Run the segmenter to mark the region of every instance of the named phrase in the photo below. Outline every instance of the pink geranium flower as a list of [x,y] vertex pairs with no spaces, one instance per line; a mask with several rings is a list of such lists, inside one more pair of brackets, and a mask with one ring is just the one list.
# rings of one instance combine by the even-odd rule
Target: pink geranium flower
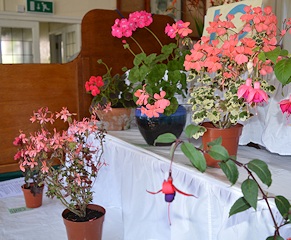
[[89,80],[85,83],[85,87],[86,91],[91,93],[93,95],[91,96],[95,96],[99,94],[100,94],[100,88],[105,85],[104,84],[103,80],[101,76],[91,76]]

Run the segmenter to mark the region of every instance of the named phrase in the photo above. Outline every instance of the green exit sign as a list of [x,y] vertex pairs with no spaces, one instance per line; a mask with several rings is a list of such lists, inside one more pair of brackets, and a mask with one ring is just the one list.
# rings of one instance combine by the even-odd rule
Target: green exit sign
[[53,12],[53,2],[51,1],[47,1],[31,0],[27,0],[27,12],[42,13],[47,13],[52,14]]

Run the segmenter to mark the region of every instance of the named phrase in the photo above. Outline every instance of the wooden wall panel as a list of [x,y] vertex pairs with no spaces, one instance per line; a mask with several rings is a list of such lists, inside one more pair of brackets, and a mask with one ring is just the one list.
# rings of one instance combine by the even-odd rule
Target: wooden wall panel
[[[30,123],[29,119],[33,111],[41,107],[48,107],[53,111],[59,111],[64,105],[72,112],[76,112],[80,118],[85,116],[89,116],[89,107],[91,100],[91,96],[85,92],[84,85],[91,75],[104,75],[105,69],[96,62],[100,58],[113,68],[112,73],[123,73],[121,69],[125,66],[132,67],[133,55],[123,48],[121,40],[111,36],[111,28],[116,18],[120,17],[116,11],[112,10],[96,10],[89,11],[85,16],[82,22],[82,48],[80,53],[74,61],[66,64],[0,64],[0,173],[15,171],[19,169],[17,163],[12,159],[17,150],[12,143],[14,139],[18,134],[20,129],[27,133],[35,130],[36,125]],[[146,52],[160,52],[160,46],[152,36],[144,29],[140,29],[133,35],[143,47]],[[151,27],[157,34],[163,43],[167,43],[171,40],[163,33],[167,22],[174,21],[166,16],[154,15],[154,22]],[[139,53],[139,49],[132,41],[128,40],[134,52]],[[123,16],[128,16],[124,12]],[[63,128],[66,126],[59,126]]]

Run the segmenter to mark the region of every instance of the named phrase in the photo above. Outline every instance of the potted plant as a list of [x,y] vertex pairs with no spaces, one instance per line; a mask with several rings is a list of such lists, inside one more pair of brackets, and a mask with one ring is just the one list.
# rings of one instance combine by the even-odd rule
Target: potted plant
[[17,153],[15,154],[14,159],[18,161],[20,169],[23,172],[25,184],[21,186],[24,194],[26,205],[29,208],[34,208],[38,207],[42,205],[42,200],[44,185],[44,177],[43,173],[46,169],[47,161],[50,156],[51,152],[51,148],[48,148],[49,142],[49,138],[51,133],[47,130],[45,126],[46,122],[42,120],[43,115],[43,111],[46,111],[46,109],[42,108],[35,112],[34,113],[30,120],[32,123],[36,122],[40,124],[40,129],[27,135],[21,130],[19,136],[16,137],[13,144],[18,147]]
[[[185,57],[184,67],[189,73],[188,80],[194,82],[193,87],[190,91],[190,95],[189,102],[192,106],[193,115],[192,120],[195,124],[204,125],[206,126],[196,133],[195,138],[203,135],[203,138],[209,136],[210,129],[220,132],[214,138],[203,140],[204,148],[207,149],[207,142],[211,141],[219,136],[224,128],[228,131],[234,129],[239,136],[242,130],[233,126],[238,126],[239,122],[245,121],[256,114],[256,108],[267,103],[269,94],[275,90],[274,86],[268,81],[267,75],[273,72],[274,62],[277,62],[280,53],[286,54],[285,51],[281,52],[276,48],[280,41],[276,39],[277,35],[277,20],[275,15],[270,7],[263,8],[246,6],[244,9],[245,13],[240,18],[243,24],[242,28],[237,30],[233,22],[234,16],[229,14],[224,21],[218,15],[212,23],[211,21],[206,29],[210,36],[203,36],[193,47],[190,54]],[[290,20],[285,22],[284,29],[280,33],[282,37],[290,28]],[[230,142],[235,142],[236,149],[229,150],[231,155],[235,155],[237,150],[238,137]],[[276,56],[270,53],[271,49],[277,52]],[[210,165],[217,166],[216,161],[212,161]],[[282,74],[285,70],[279,68]]]
[[[173,143],[171,148],[170,155],[173,162],[175,151],[179,145],[183,153],[190,161],[195,168],[202,172],[207,171],[206,153],[216,162],[232,185],[236,183],[239,177],[239,166],[247,171],[247,178],[241,183],[242,197],[235,201],[229,212],[229,216],[252,208],[256,209],[258,201],[264,201],[267,206],[273,220],[274,234],[266,238],[269,240],[273,239],[284,240],[280,235],[281,228],[291,223],[290,216],[291,202],[283,195],[271,196],[261,188],[261,184],[271,187],[272,176],[268,165],[262,160],[254,159],[247,163],[242,163],[223,146],[223,139],[219,137],[207,142],[207,148],[197,147],[197,143],[193,143],[192,138],[197,138],[205,133],[206,128],[200,125],[208,118],[218,128],[228,128],[240,121],[246,120],[251,117],[250,108],[259,106],[261,102],[266,102],[268,97],[264,90],[275,90],[261,77],[266,73],[270,73],[274,69],[278,80],[284,85],[290,83],[291,70],[286,68],[290,63],[290,56],[288,52],[277,46],[276,33],[276,17],[268,6],[264,9],[259,7],[255,8],[248,6],[245,9],[246,13],[241,16],[242,21],[248,20],[252,25],[246,23],[243,32],[254,31],[251,39],[237,39],[236,33],[229,39],[223,41],[228,44],[222,50],[223,42],[220,46],[218,40],[202,37],[201,41],[194,45],[190,55],[185,57],[185,68],[191,71],[190,78],[195,78],[197,82],[192,91],[190,101],[194,109],[193,121],[197,123],[188,125],[185,130],[186,140],[178,139],[171,133],[160,135],[155,142],[164,143]],[[221,39],[233,26],[231,22],[232,16],[229,16],[227,21],[220,21],[218,17],[209,27],[210,33],[217,33]],[[291,98],[289,97],[278,104],[283,114],[287,112],[287,118],[291,112]],[[270,206],[273,199],[283,219],[277,221]],[[283,36],[291,27],[291,18],[283,22],[284,30],[279,34]],[[254,87],[251,80],[257,81]],[[204,105],[204,110],[199,105]],[[231,55],[236,52],[236,56]],[[243,76],[246,80],[244,84]],[[228,103],[229,96],[231,97]]]
[[[173,115],[177,110],[179,106],[178,96],[186,97],[187,92],[186,73],[183,66],[185,56],[189,51],[189,45],[191,45],[191,39],[185,37],[193,31],[188,28],[189,23],[185,23],[181,20],[174,24],[165,26],[165,33],[172,39],[176,40],[167,45],[163,45],[155,34],[150,28],[153,19],[151,14],[144,11],[137,11],[130,14],[128,18],[116,19],[112,29],[112,36],[119,38],[125,38],[130,37],[138,45],[140,52],[134,52],[125,39],[122,40],[124,48],[131,52],[134,56],[133,62],[134,66],[129,71],[128,80],[135,85],[134,98],[138,107],[136,111],[136,118],[139,129],[148,143],[152,145],[155,137],[163,131],[161,125],[157,125],[163,117]],[[141,45],[133,37],[135,31],[141,31],[150,32],[154,41],[157,41],[161,47],[161,52],[146,54]],[[182,125],[179,119],[180,130],[175,134],[180,135],[185,124],[185,120],[186,110],[180,107],[180,113],[178,113],[178,118],[182,118]],[[154,134],[156,135],[147,140],[145,133]],[[124,71],[128,70],[125,66]],[[172,127],[176,130],[178,127]],[[165,129],[166,132],[171,129]],[[146,130],[152,131],[150,133]],[[165,125],[169,125],[167,122]]]
[[[62,214],[67,230],[68,239],[101,239],[102,229],[102,224],[104,220],[105,209],[99,205],[91,204],[93,197],[92,188],[98,175],[99,171],[105,164],[102,158],[103,150],[104,130],[98,129],[97,124],[96,116],[92,114],[90,118],[85,118],[80,121],[74,120],[74,114],[69,112],[64,106],[60,112],[53,113],[47,107],[43,107],[33,114],[31,121],[41,124],[41,129],[27,138],[23,132],[15,139],[14,143],[21,147],[15,156],[20,163],[20,167],[28,177],[32,177],[36,186],[45,182],[47,189],[46,195],[51,198],[58,198],[66,208]],[[55,125],[56,121],[60,121],[59,125],[63,127],[59,131]],[[70,231],[68,225],[72,224],[75,232]],[[89,221],[89,227],[85,223]],[[66,123],[68,126],[60,125]],[[37,173],[37,176],[31,175]]]
[[[51,198],[58,198],[66,208],[62,214],[66,227],[68,239],[101,239],[102,231],[102,226],[104,219],[105,209],[101,206],[91,203],[93,199],[93,193],[92,188],[98,175],[99,170],[105,165],[102,158],[103,150],[104,130],[98,129],[96,115],[91,115],[91,118],[85,118],[80,121],[73,119],[74,114],[70,113],[65,107],[60,112],[52,113],[46,108],[39,109],[41,122],[53,124],[58,119],[69,125],[65,130],[57,130],[55,127],[47,136],[47,148],[51,151],[47,159],[42,171],[47,187],[46,195]],[[58,166],[54,166],[55,160],[58,160]]]
[[133,98],[133,88],[132,84],[126,78],[126,74],[121,75],[119,74],[112,75],[112,69],[108,67],[108,65],[101,60],[103,59],[99,59],[97,63],[104,65],[107,71],[103,76],[91,76],[89,80],[85,84],[86,91],[93,96],[91,103],[90,111],[96,113],[102,123],[102,127],[108,130],[124,130],[130,128],[130,120],[131,110],[135,105]]

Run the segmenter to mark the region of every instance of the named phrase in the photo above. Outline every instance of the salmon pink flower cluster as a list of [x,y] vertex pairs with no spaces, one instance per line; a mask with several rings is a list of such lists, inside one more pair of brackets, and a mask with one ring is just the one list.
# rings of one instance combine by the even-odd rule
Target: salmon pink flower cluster
[[[191,45],[191,39],[186,37],[193,31],[189,28],[190,23],[180,20],[166,25],[163,31],[173,41],[167,45],[163,45],[157,34],[152,30],[150,25],[154,20],[153,14],[142,11],[137,11],[129,14],[128,18],[123,17],[120,19],[116,19],[114,24],[111,28],[112,36],[119,38],[131,38],[127,40],[121,39],[123,47],[133,54],[134,58],[134,67],[129,69],[128,80],[136,86],[134,94],[136,104],[141,107],[141,112],[149,117],[157,117],[162,113],[166,115],[172,115],[177,109],[179,104],[177,99],[177,95],[181,95],[186,98],[187,90],[186,74],[183,64],[185,56],[189,51],[189,45],[184,48],[180,48],[181,40],[186,38],[190,41],[182,41]],[[137,30],[144,33],[150,41],[155,40],[157,46],[161,46],[160,54],[155,52],[147,55],[141,44],[133,36]],[[131,43],[137,45],[140,53],[130,47]]]
[[167,24],[166,28],[165,29],[165,33],[171,38],[176,38],[177,36],[177,35],[182,38],[183,38],[187,36],[192,33],[192,30],[189,28],[190,22],[184,22],[181,20],[179,20],[171,26],[172,25]]
[[[190,103],[192,104],[194,113],[192,117],[194,122],[198,124],[208,119],[217,127],[222,128],[227,128],[239,121],[245,121],[253,115],[249,106],[254,106],[260,103],[267,102],[270,95],[276,88],[267,80],[274,71],[277,77],[275,66],[278,60],[282,59],[281,50],[277,48],[282,36],[291,31],[291,20],[289,19],[284,21],[283,30],[278,33],[278,23],[276,15],[272,11],[272,7],[259,7],[245,6],[243,14],[239,17],[229,14],[223,20],[221,15],[217,15],[214,20],[206,28],[208,35],[202,37],[193,47],[185,58],[184,65],[186,70],[190,72],[189,77],[190,81],[196,79],[191,94]],[[239,28],[233,23],[238,17],[242,27]],[[281,81],[278,76],[278,80],[284,84],[291,82],[291,78]],[[282,52],[285,57],[286,53]]]
[[[20,134],[16,137],[13,143],[18,149],[14,157],[15,160],[18,161],[20,170],[23,172],[25,182],[28,186],[32,183],[35,188],[46,183],[48,184],[48,196],[52,196],[57,193],[58,198],[62,196],[62,191],[66,188],[68,192],[77,191],[81,191],[82,198],[91,197],[91,193],[88,192],[92,185],[92,178],[96,176],[99,170],[105,163],[100,159],[93,157],[101,150],[99,146],[95,146],[89,139],[90,134],[95,139],[103,136],[103,132],[98,129],[97,124],[96,116],[91,115],[91,118],[84,118],[80,121],[73,119],[74,113],[70,113],[66,107],[63,107],[60,112],[53,113],[47,107],[43,107],[35,111],[30,119],[31,123],[36,123],[40,125],[40,129],[34,132],[27,134],[20,130]],[[60,121],[59,126],[64,122],[68,124],[68,128],[63,128],[58,131],[56,126],[57,120]],[[53,165],[58,158],[61,170],[54,169]],[[68,183],[70,186],[63,186]],[[47,126],[49,123],[50,127]]]
[[[142,90],[138,89],[134,94],[134,96],[138,98],[136,102],[137,106],[141,106],[141,113],[145,115],[150,118],[154,117],[158,117],[161,115],[160,114],[164,113],[165,108],[169,106],[170,105],[170,101],[164,98],[166,96],[166,92],[161,90],[160,94],[156,93],[152,96],[150,96],[150,94],[146,92],[145,85],[144,85]],[[150,101],[151,102],[153,103],[151,105]]]

